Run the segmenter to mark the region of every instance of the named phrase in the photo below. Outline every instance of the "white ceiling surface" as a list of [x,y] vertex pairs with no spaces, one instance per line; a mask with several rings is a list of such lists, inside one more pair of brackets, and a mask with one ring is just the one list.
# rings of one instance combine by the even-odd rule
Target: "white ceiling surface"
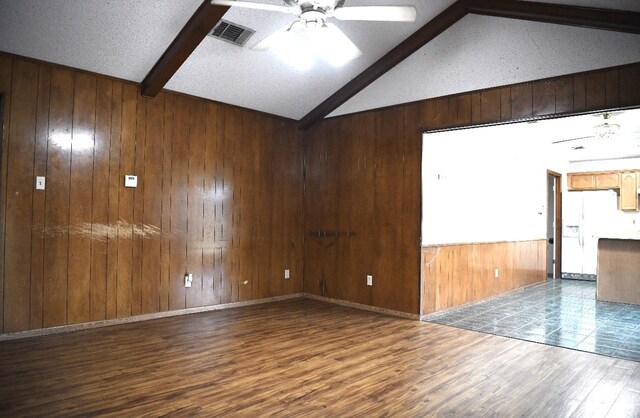
[[[455,158],[476,160],[483,152],[481,148],[492,142],[507,155],[517,155],[524,159],[538,158],[547,162],[550,166],[567,164],[565,162],[622,159],[640,157],[640,109],[611,112],[607,123],[620,125],[619,132],[611,139],[595,139],[593,127],[604,123],[603,113],[598,113],[528,122],[497,125],[475,128],[454,130],[424,135],[430,140],[430,144],[463,149],[463,153],[457,153]],[[515,142],[512,138],[519,138]]]
[[[468,16],[343,105],[333,114],[342,114],[465,91],[633,62],[640,61],[640,36],[486,17]],[[293,16],[269,12],[232,8],[224,18],[258,31],[244,49],[207,37],[167,85],[169,89],[295,119],[299,119],[453,2],[448,0],[348,0],[345,5],[416,5],[419,17],[412,23],[350,22],[334,21],[363,52],[362,56],[338,70],[321,63],[308,72],[300,72],[279,61],[272,53],[250,50],[255,43],[292,20]],[[138,82],[143,79],[200,4],[200,0],[0,0],[0,50]],[[561,3],[635,10],[640,11],[638,0],[555,0]],[[281,0],[253,0],[265,3],[281,4]]]
[[[410,23],[386,22],[351,22],[332,20],[362,51],[362,56],[338,69],[318,61],[313,69],[307,72],[301,72],[284,64],[270,51],[254,51],[251,47],[270,34],[295,20],[296,16],[263,11],[231,8],[224,18],[257,31],[243,49],[208,37],[169,82],[167,88],[246,107],[298,120],[357,75],[447,7],[451,0],[431,0],[428,9],[421,0],[347,0],[345,4],[350,6],[363,5],[400,5],[415,4],[417,8],[417,21]],[[259,0],[263,3],[283,4],[277,0]]]
[[200,4],[200,0],[0,0],[0,50],[25,56],[134,81],[141,82]]
[[[452,94],[551,77],[636,62],[640,61],[640,35],[526,21],[474,15],[468,15],[452,27],[384,75],[329,115],[334,116]],[[555,1],[543,0],[549,2],[624,9],[640,11],[640,1]]]

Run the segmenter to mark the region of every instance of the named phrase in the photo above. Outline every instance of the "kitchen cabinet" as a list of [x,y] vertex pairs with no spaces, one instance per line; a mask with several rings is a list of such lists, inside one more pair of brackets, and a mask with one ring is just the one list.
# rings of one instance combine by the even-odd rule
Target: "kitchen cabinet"
[[570,172],[568,179],[569,180],[568,185],[569,190],[595,190],[595,177],[592,173],[576,174],[571,174]]
[[638,173],[634,172],[624,172],[620,174],[620,210],[627,211],[638,211]]
[[601,190],[616,189],[620,187],[620,174],[616,172],[612,173],[598,173],[594,175],[595,181],[595,190]]

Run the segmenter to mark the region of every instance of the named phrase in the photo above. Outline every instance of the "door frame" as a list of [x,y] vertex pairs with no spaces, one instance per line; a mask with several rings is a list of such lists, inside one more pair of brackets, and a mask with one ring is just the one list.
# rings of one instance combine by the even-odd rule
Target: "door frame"
[[550,176],[555,178],[555,203],[554,207],[555,229],[555,235],[554,258],[556,262],[554,264],[554,278],[561,279],[562,269],[562,262],[561,258],[562,250],[562,174],[548,169],[547,172],[547,179]]

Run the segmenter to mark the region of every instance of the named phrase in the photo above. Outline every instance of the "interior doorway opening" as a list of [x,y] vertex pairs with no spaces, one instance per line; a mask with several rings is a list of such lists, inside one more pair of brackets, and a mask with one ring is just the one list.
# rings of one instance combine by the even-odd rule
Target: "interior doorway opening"
[[546,261],[547,279],[552,279],[561,278],[561,256],[562,252],[561,248],[562,242],[562,199],[561,174],[547,169],[547,250]]

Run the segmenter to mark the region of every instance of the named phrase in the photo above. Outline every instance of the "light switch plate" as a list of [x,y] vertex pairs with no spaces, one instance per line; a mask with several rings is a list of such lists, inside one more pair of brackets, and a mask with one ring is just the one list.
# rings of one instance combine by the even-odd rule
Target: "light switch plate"
[[137,176],[131,175],[125,175],[125,187],[128,187],[133,188],[137,187]]
[[37,176],[36,179],[36,190],[45,190],[46,182],[46,180],[44,176]]

